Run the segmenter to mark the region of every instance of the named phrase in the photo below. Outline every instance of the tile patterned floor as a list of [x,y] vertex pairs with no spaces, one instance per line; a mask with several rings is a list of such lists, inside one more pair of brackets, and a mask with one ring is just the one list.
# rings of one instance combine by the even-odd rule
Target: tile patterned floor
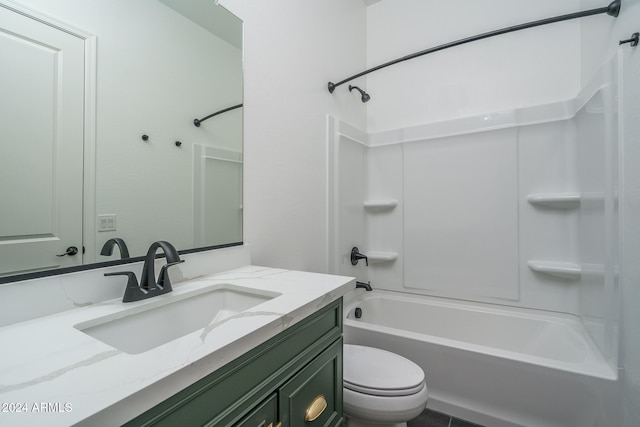
[[421,415],[407,423],[409,427],[481,427],[483,426],[455,418],[445,414],[426,409]]

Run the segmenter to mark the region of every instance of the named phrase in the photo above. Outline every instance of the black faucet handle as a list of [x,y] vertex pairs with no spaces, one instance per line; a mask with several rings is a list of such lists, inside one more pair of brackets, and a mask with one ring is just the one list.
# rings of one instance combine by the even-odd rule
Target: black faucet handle
[[149,297],[149,291],[139,286],[138,281],[134,272],[127,271],[123,272],[105,273],[104,276],[120,276],[118,275],[128,276],[128,279],[122,301],[123,303],[138,301],[145,298]]
[[126,271],[124,272],[123,272],[104,273],[104,276],[128,276],[127,288],[128,287],[139,287],[138,283],[137,278],[134,272]]
[[186,260],[179,260],[179,261],[168,263],[162,266],[159,273],[157,285],[163,289],[167,286],[170,291],[171,285],[169,276],[168,272],[168,268],[170,267],[184,262]]
[[140,287],[137,280],[135,273],[128,271],[123,272],[105,273],[104,272],[104,276],[127,276],[128,279],[124,294],[122,301],[126,303],[127,302],[137,301],[147,295],[148,291]]
[[351,255],[350,260],[352,265],[357,265],[357,264],[360,259],[364,259],[367,267],[369,265],[368,262],[368,258],[365,254],[360,253],[358,247],[353,247],[351,251]]

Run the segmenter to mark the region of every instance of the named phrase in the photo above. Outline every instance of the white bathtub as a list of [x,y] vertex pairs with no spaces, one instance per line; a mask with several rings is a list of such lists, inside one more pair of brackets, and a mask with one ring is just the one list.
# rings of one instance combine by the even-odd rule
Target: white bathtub
[[[354,301],[346,303],[344,331],[345,342],[382,348],[405,356],[420,365],[425,372],[429,395],[429,408],[490,427],[508,426],[555,427],[618,426],[617,414],[612,409],[620,395],[616,372],[601,355],[577,317],[552,313],[426,297],[375,290],[363,293]],[[362,310],[362,318],[356,319],[354,313],[356,306]]]

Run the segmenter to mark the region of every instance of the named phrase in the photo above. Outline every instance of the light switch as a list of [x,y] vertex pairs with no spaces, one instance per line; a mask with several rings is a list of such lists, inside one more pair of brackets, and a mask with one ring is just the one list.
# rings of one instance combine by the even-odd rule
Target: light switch
[[117,214],[103,214],[98,216],[98,232],[113,231],[117,230]]

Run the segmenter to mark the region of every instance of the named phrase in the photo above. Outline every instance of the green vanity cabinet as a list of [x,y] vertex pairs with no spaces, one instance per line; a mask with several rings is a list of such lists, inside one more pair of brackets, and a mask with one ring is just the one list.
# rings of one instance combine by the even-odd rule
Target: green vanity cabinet
[[343,416],[342,395],[342,299],[328,305],[272,338],[132,420],[125,426],[203,426],[220,427],[224,426],[253,427],[332,427],[341,425]]
[[275,392],[263,402],[249,414],[243,418],[240,422],[235,425],[238,427],[267,427],[276,425],[278,421],[278,394]]

